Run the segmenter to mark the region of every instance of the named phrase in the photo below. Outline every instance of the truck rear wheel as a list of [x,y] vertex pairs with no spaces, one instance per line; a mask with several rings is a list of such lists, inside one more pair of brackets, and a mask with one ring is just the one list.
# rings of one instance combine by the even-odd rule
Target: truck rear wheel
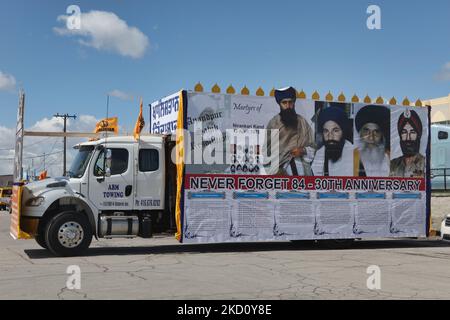
[[74,212],[62,212],[55,216],[47,225],[45,236],[47,246],[52,253],[58,256],[76,256],[82,254],[89,246],[92,240],[92,230],[89,221],[83,214]]

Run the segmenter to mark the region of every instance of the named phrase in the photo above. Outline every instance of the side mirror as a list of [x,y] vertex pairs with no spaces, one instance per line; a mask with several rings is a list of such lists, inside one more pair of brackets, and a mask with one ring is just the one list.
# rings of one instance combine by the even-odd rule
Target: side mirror
[[111,149],[106,149],[105,159],[106,158],[108,160],[110,160],[112,157],[112,153]]
[[111,149],[106,149],[105,156],[105,175],[106,177],[110,177],[111,175],[112,155],[112,153]]

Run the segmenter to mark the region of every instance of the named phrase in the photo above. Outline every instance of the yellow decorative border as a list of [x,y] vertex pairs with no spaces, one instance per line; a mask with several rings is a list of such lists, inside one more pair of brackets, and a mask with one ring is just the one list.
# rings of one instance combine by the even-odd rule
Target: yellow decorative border
[[176,198],[175,219],[176,223],[177,231],[175,236],[178,241],[181,241],[182,234],[181,225],[181,202],[182,188],[184,173],[184,137],[183,133],[184,123],[184,106],[183,91],[180,91],[179,96],[179,109],[177,122],[176,145],[176,158],[177,162],[176,167],[177,171],[176,186]]

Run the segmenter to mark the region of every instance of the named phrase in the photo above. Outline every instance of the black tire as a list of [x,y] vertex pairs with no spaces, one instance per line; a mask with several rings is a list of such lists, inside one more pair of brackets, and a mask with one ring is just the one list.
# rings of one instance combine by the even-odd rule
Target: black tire
[[38,244],[38,245],[44,249],[48,249],[48,247],[45,241],[45,236],[42,234],[38,234],[35,236],[35,240]]
[[48,222],[48,220],[44,218],[40,219],[38,227],[36,237],[35,235],[35,240],[39,246],[43,248],[48,250],[48,247],[46,242],[45,233],[47,228]]
[[[84,214],[68,211],[58,214],[50,220],[46,227],[45,237],[48,248],[51,252],[57,256],[76,256],[80,255],[87,250],[92,240],[93,235],[90,223]],[[76,236],[72,244],[68,238],[61,235],[65,234],[62,230],[69,228],[76,231]]]

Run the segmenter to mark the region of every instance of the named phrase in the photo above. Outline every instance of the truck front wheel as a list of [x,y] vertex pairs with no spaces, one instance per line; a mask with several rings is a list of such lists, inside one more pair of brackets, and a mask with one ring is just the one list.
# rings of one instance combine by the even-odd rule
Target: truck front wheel
[[82,213],[70,212],[62,212],[51,219],[46,228],[45,237],[48,248],[52,253],[58,256],[76,256],[82,254],[90,245],[93,236],[91,227],[89,221]]
[[35,236],[35,240],[38,244],[40,246],[44,249],[48,249],[47,245],[45,241],[45,236],[44,236],[40,234],[39,234]]

